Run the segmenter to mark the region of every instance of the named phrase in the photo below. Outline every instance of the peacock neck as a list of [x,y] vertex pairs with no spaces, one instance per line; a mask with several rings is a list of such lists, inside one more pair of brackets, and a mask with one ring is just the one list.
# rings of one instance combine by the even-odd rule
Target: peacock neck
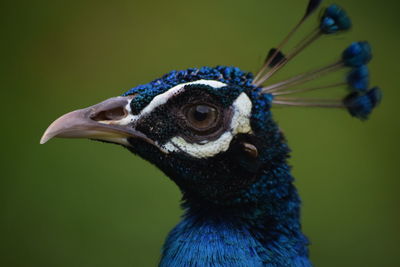
[[297,191],[292,183],[293,179],[286,164],[272,171],[263,171],[257,181],[244,191],[240,200],[236,200],[228,205],[213,204],[186,199],[183,205],[185,212],[183,219],[170,233],[164,246],[164,252],[160,266],[311,266],[308,257],[307,240],[302,233],[299,218],[299,210],[300,202]]

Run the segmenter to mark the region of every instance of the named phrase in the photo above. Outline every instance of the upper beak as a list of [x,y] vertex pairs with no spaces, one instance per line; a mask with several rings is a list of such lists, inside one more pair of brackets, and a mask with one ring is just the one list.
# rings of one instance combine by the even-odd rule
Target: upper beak
[[140,138],[150,143],[154,143],[142,133],[135,130],[133,121],[128,111],[129,103],[134,96],[127,96],[125,97],[117,97],[111,98],[93,106],[83,109],[73,111],[62,116],[56,120],[49,126],[40,140],[40,144],[44,144],[49,140],[55,137],[68,138],[86,138],[95,139],[128,145],[127,137]]

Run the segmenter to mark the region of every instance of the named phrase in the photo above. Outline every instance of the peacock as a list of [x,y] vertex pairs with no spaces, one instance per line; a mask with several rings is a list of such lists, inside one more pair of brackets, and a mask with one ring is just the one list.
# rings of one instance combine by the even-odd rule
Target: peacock
[[[275,106],[288,106],[334,108],[344,110],[357,119],[366,120],[382,98],[380,87],[370,87],[370,75],[367,65],[372,58],[371,45],[365,41],[354,42],[348,45],[335,61],[322,68],[312,69],[285,80],[272,83],[270,79],[312,43],[325,36],[345,32],[351,28],[352,22],[344,9],[334,4],[322,8],[316,28],[286,53],[282,51],[305,21],[321,7],[321,0],[310,0],[303,16],[280,44],[270,50],[259,72],[255,76],[236,67],[224,66],[193,68],[171,72],[146,84],[135,87],[122,95],[108,99],[98,104],[63,115],[52,123],[45,132],[40,142],[44,143],[53,137],[72,138],[87,138],[120,145],[155,165],[177,184],[182,193],[182,206],[184,213],[180,222],[169,234],[163,247],[159,266],[311,266],[308,249],[309,241],[302,232],[300,220],[300,200],[288,162],[290,151],[283,133],[273,118],[271,109]],[[344,87],[346,93],[341,99],[304,97],[303,94],[313,91],[327,92],[336,87]],[[305,85],[316,79],[341,70],[346,73],[337,83],[315,86]]]

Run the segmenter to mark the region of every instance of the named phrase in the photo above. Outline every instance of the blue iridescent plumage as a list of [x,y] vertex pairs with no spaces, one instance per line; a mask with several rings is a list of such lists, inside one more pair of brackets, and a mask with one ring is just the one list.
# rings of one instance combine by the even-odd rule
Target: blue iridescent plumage
[[347,81],[352,89],[353,90],[362,92],[366,91],[369,87],[369,70],[367,66],[366,65],[362,65],[361,67],[355,68],[351,70],[347,77]]
[[322,17],[321,18],[320,28],[323,33],[327,34],[331,34],[336,33],[340,31],[344,31],[350,29],[352,25],[350,18],[348,17],[346,13],[342,8],[337,5],[330,5],[330,6],[326,8],[324,13]]
[[356,92],[352,93],[344,99],[344,103],[348,110],[351,115],[358,118],[362,120],[366,120],[369,116],[374,108],[379,104],[382,98],[382,93],[379,87],[374,87],[376,88],[370,89],[366,94],[360,94]]
[[350,45],[342,54],[342,58],[346,66],[353,67],[360,67],[368,63],[372,58],[372,49],[369,43],[364,41],[365,42],[355,42]]

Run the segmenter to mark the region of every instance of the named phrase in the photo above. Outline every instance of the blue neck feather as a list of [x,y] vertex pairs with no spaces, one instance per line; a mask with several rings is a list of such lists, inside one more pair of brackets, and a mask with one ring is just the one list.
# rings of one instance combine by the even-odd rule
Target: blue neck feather
[[299,217],[299,211],[300,201],[287,165],[283,164],[276,168],[274,172],[266,171],[260,178],[248,191],[257,201],[257,205],[250,203],[229,207],[211,207],[203,208],[196,203],[192,203],[188,199],[183,205],[186,211],[182,221],[171,231],[164,246],[164,251],[160,266],[312,266],[308,259],[307,239],[301,232]]

